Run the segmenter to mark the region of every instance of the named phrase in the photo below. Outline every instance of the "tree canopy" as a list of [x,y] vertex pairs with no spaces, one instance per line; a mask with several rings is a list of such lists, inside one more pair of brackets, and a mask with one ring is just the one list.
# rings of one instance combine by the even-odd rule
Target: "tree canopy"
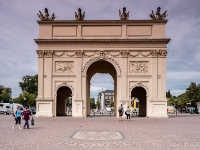
[[95,109],[96,107],[95,102],[95,98],[90,98],[90,107],[91,109]]
[[11,96],[12,92],[11,88],[5,87],[2,85],[0,85],[0,102],[9,103],[9,101],[13,98]]
[[19,88],[20,86],[23,92],[25,91],[29,93],[31,93],[37,95],[38,89],[38,76],[37,74],[34,76],[27,75],[22,78],[22,82],[19,82]]
[[183,107],[189,106],[186,104],[191,102],[191,107],[193,107],[197,108],[197,104],[196,104],[199,100],[200,102],[200,85],[195,84],[197,83],[191,82],[188,88],[187,87],[185,93],[182,94],[176,97],[177,96],[172,96],[170,93],[170,91],[166,92],[166,96],[168,100],[168,105],[176,106],[174,105],[176,105],[176,101],[177,101],[177,105]]
[[25,92],[20,93],[19,97],[13,99],[14,104],[15,103],[18,103],[23,105],[34,106],[36,105],[36,100],[35,102],[36,96],[35,94],[24,91]]
[[23,104],[23,105],[34,106],[36,105],[36,101],[35,100],[37,96],[38,90],[38,76],[37,74],[33,76],[27,75],[22,78],[22,82],[19,82],[19,87],[21,87],[22,91],[22,92],[19,96],[19,97],[13,99],[13,102]]

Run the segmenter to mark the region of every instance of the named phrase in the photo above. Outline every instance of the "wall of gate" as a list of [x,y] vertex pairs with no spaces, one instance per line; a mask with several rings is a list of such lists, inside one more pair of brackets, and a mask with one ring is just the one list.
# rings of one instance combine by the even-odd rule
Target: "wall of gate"
[[72,92],[72,117],[87,117],[88,108],[87,103],[89,86],[87,79],[87,70],[94,62],[101,61],[107,61],[116,69],[116,110],[119,105],[123,104],[125,108],[131,103],[131,90],[135,87],[143,87],[146,91],[147,95],[146,110],[146,117],[167,117],[166,80],[166,69],[167,43],[171,40],[165,37],[165,26],[167,20],[98,20],[87,21],[38,21],[39,27],[39,38],[34,40],[38,46],[37,52],[38,56],[38,96],[36,100],[37,104],[37,116],[56,116],[57,102],[57,91],[59,87],[66,86],[70,88]]

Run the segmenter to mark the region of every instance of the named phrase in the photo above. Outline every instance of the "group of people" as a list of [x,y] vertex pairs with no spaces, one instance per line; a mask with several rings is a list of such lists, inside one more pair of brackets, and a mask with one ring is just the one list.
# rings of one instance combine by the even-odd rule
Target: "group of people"
[[21,117],[24,121],[25,119],[25,123],[23,127],[26,129],[26,126],[28,130],[29,129],[29,125],[28,120],[30,119],[31,113],[29,109],[28,111],[28,106],[25,106],[25,110],[23,111],[22,111],[20,106],[18,106],[16,112],[13,113],[13,114],[15,118],[15,123],[12,128],[15,129],[15,127],[18,123],[20,131],[21,129]]
[[[121,107],[120,105],[118,109],[119,115],[119,121],[122,121],[122,118],[124,111],[123,105],[121,103]],[[131,109],[128,107],[130,106],[128,106],[125,112],[125,113],[127,117],[127,121],[129,119],[130,121],[130,115]]]

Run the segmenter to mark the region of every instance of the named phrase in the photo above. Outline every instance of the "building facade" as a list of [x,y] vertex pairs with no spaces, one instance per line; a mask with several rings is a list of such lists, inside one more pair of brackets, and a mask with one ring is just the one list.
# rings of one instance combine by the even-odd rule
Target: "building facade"
[[65,101],[66,97],[72,97],[72,117],[86,117],[90,115],[90,80],[95,73],[109,73],[112,77],[114,81],[114,115],[118,116],[117,108],[122,104],[125,108],[131,105],[131,98],[136,96],[139,100],[139,115],[149,117],[168,117],[167,113],[166,84],[166,57],[168,52],[167,47],[167,43],[171,40],[165,36],[165,26],[168,20],[84,20],[80,21],[59,20],[55,21],[38,21],[39,27],[39,38],[34,40],[38,46],[37,52],[38,56],[38,95],[36,100],[37,116],[45,116],[50,117],[65,114]]
[[114,90],[110,90],[106,89],[108,90],[103,91],[98,94],[98,100],[100,101],[101,105],[101,109],[103,109],[107,107],[112,107],[112,106],[114,103]]

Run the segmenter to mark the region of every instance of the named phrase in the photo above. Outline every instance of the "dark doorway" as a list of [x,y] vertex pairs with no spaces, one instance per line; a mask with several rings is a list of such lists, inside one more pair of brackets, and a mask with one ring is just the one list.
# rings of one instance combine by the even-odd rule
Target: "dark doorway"
[[132,90],[131,94],[131,98],[133,97],[138,99],[139,101],[138,107],[139,105],[138,109],[139,107],[139,112],[138,116],[142,117],[146,117],[146,90],[142,87],[136,87]]
[[[70,112],[68,107],[68,109],[65,108],[67,108],[66,105],[67,102],[69,106],[69,104],[71,99],[72,92],[70,88],[68,87],[60,87],[57,92],[57,104],[56,115],[59,116],[64,116],[69,115]],[[71,102],[71,107],[72,105],[72,100]]]

